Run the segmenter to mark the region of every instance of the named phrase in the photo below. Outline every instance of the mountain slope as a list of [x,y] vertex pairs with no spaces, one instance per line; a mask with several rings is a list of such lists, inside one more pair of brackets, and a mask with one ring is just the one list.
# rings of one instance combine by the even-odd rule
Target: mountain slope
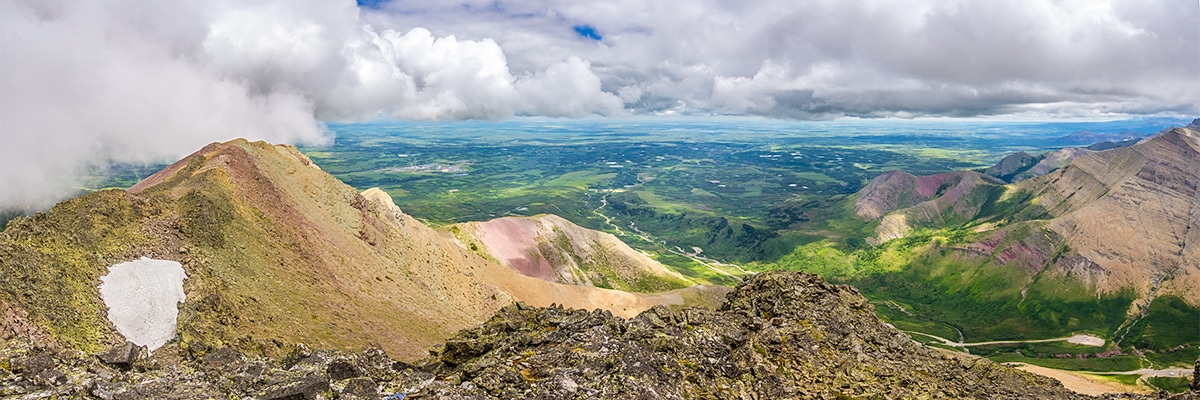
[[972,171],[959,171],[918,177],[904,172],[892,171],[879,176],[855,195],[855,211],[858,216],[867,219],[880,219],[881,223],[876,230],[876,237],[873,242],[878,243],[905,236],[915,228],[962,224],[976,217],[988,199],[1003,182],[993,177]]
[[457,238],[471,248],[523,274],[552,282],[643,292],[668,290],[689,286],[686,278],[631,248],[611,234],[583,228],[555,215],[540,215],[531,217],[505,217],[482,222],[472,222],[459,224],[451,228]]
[[[1185,315],[1200,310],[1200,206],[1200,133],[1194,128],[1174,128],[1127,148],[1082,154],[1063,167],[1042,176],[1007,185],[983,182],[970,190],[979,196],[949,197],[950,191],[914,206],[894,201],[858,214],[864,218],[881,215],[877,232],[881,240],[906,238],[881,245],[870,254],[886,254],[902,263],[895,273],[855,281],[869,293],[907,303],[927,317],[958,325],[967,337],[1019,337],[1087,331],[1101,333],[1123,344],[1170,353],[1189,343],[1200,343],[1200,337],[1185,323],[1174,321],[1166,315]],[[879,189],[900,182],[890,193],[919,192],[921,178],[902,180],[881,176],[858,195],[857,202],[880,198]],[[913,218],[929,214],[930,204],[940,204],[936,209],[958,209],[978,212],[966,220]],[[1011,162],[1028,167],[1030,162]]]
[[125,191],[108,189],[64,202],[48,212],[14,220],[0,238],[0,300],[28,312],[28,320],[68,346],[93,351],[120,340],[106,319],[96,288],[108,265],[145,256],[182,262],[188,275],[178,325],[183,348],[197,353],[228,345],[251,353],[278,354],[291,343],[302,342],[329,348],[364,348],[375,343],[401,359],[422,356],[426,348],[458,330],[486,319],[493,311],[517,299],[542,306],[555,303],[584,308],[602,307],[629,316],[654,304],[679,301],[678,296],[647,297],[609,290],[556,284],[524,276],[470,252],[395,208],[385,193],[368,191],[365,196],[320,170],[293,147],[236,141],[208,146]]
[[[1005,187],[985,179],[971,179],[974,175],[960,172],[957,180],[947,180],[948,174],[917,177],[901,172],[890,172],[875,179],[857,195],[856,212],[861,218],[882,220],[877,232],[881,241],[902,237],[918,227],[943,227],[996,221],[1004,232],[1007,225],[1026,222],[1052,230],[1052,245],[1039,247],[1053,252],[1059,242],[1070,250],[1055,261],[1044,251],[1038,252],[1043,261],[1065,262],[1086,269],[1091,264],[1103,270],[1102,276],[1093,276],[1101,291],[1109,292],[1135,286],[1144,297],[1153,289],[1150,283],[1170,276],[1166,287],[1188,299],[1189,303],[1200,304],[1200,260],[1200,191],[1200,131],[1188,128],[1176,128],[1130,147],[1082,155],[1063,168],[1042,176]],[[999,164],[993,172],[1014,172],[1032,167],[1036,158],[1017,155],[1008,169]],[[983,243],[975,249],[997,250],[1000,238],[994,244]],[[998,204],[1012,199],[1021,199],[1002,206]]]
[[[278,399],[399,397],[449,399],[537,398],[572,399],[921,398],[1080,399],[1089,397],[1072,393],[1052,379],[1032,375],[974,356],[928,349],[875,317],[870,304],[854,288],[830,284],[812,274],[769,272],[751,276],[730,293],[722,309],[688,308],[676,311],[657,306],[626,321],[607,312],[535,307],[519,303],[502,308],[484,324],[460,332],[412,365],[394,362],[375,349],[356,354],[298,347],[284,360],[249,358],[225,348],[200,358],[129,358],[95,357],[83,354],[37,352],[24,342],[0,350],[0,360],[11,360],[14,373],[6,376],[0,363],[0,391],[16,387],[31,398],[82,397],[87,393],[104,398],[249,398]],[[63,376],[53,385],[38,376]]]
[[1180,295],[1193,305],[1200,305],[1200,157],[1200,132],[1194,129],[1176,128],[1131,147],[1111,150],[1079,158],[1062,170],[1024,184],[1019,188],[1035,195],[1037,205],[1054,217],[1048,226],[1063,237],[1066,245],[1086,261],[1104,270],[1103,274],[1096,277],[1101,291],[1113,291],[1123,287],[1135,287],[1144,298],[1152,297],[1160,281],[1162,292]]

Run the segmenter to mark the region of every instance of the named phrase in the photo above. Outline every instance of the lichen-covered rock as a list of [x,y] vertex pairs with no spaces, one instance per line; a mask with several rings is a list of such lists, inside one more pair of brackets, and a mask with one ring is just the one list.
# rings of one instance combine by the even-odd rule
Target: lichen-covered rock
[[605,312],[547,308],[507,307],[482,326],[464,331],[450,340],[440,355],[425,360],[434,373],[500,398],[826,398],[852,397],[909,398],[932,397],[979,398],[1079,398],[1051,380],[1021,372],[979,358],[946,354],[922,347],[878,319],[866,299],[851,287],[829,284],[815,275],[783,272],[758,274],[729,294],[726,305],[718,312],[695,307],[675,312],[658,306],[626,322]]
[[139,346],[127,341],[121,344],[114,346],[96,356],[104,363],[123,370],[130,370],[138,360],[146,351],[143,346]]

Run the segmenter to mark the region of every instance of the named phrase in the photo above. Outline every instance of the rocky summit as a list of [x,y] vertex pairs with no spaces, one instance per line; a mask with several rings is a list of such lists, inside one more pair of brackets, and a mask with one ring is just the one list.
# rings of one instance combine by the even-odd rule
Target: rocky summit
[[981,358],[927,349],[878,319],[864,297],[851,287],[831,284],[812,274],[776,272],[754,275],[728,295],[722,309],[687,308],[676,311],[658,305],[627,321],[608,312],[530,306],[520,303],[504,307],[482,325],[462,331],[413,364],[394,361],[378,348],[359,353],[313,350],[299,344],[284,358],[249,357],[227,347],[197,357],[170,344],[150,355],[135,346],[121,345],[95,355],[44,346],[28,336],[7,339],[0,357],[0,395],[15,398],[190,399],[229,398],[284,399],[542,398],[741,399],[792,398],[1001,398],[1022,399],[1087,398],[1067,390],[1053,380],[1025,373]]

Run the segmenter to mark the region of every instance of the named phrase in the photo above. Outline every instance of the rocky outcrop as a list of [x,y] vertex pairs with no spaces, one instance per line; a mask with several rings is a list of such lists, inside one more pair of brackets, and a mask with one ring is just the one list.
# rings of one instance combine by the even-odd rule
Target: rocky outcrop
[[[395,361],[376,348],[357,353],[312,350],[298,345],[283,359],[250,358],[230,349],[219,349],[199,358],[181,355],[172,343],[125,372],[81,353],[47,353],[26,342],[6,345],[0,355],[0,395],[70,398],[136,399],[178,398],[343,399],[415,398],[463,399],[526,398],[678,399],[687,398],[941,398],[1056,399],[1087,398],[1067,390],[1054,380],[1025,373],[981,358],[925,348],[875,317],[869,304],[854,288],[830,284],[811,274],[778,272],[755,275],[728,295],[726,305],[718,311],[694,307],[676,311],[657,306],[627,321],[608,312],[529,306],[520,303],[504,307],[483,325],[463,331],[412,365]],[[42,369],[61,371],[62,379],[37,381],[31,368],[13,370],[9,365],[32,365]]]
[[473,390],[470,394],[506,398],[861,398],[878,397],[1070,398],[1075,396],[1050,380],[1019,372],[983,359],[926,349],[876,318],[869,303],[854,288],[830,284],[811,274],[774,272],[756,275],[728,295],[726,305],[718,311],[695,308],[674,312],[658,306],[626,322],[605,312],[508,306],[482,326],[458,334],[430,358],[434,372]]

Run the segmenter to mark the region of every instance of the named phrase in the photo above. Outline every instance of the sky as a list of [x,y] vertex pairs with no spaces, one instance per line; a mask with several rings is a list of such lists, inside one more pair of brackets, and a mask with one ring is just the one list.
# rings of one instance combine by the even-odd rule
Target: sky
[[0,0],[0,208],[44,207],[74,192],[74,179],[90,166],[113,162],[154,162],[179,158],[208,143],[238,137],[315,146],[333,140],[324,123],[398,119],[428,120],[501,119],[523,116],[578,118],[676,115],[747,115],[786,119],[957,117],[1012,118],[1123,118],[1147,115],[1200,116],[1200,0],[874,0],[484,1],[372,0],[363,4],[342,0],[187,0],[164,2],[129,0]]

